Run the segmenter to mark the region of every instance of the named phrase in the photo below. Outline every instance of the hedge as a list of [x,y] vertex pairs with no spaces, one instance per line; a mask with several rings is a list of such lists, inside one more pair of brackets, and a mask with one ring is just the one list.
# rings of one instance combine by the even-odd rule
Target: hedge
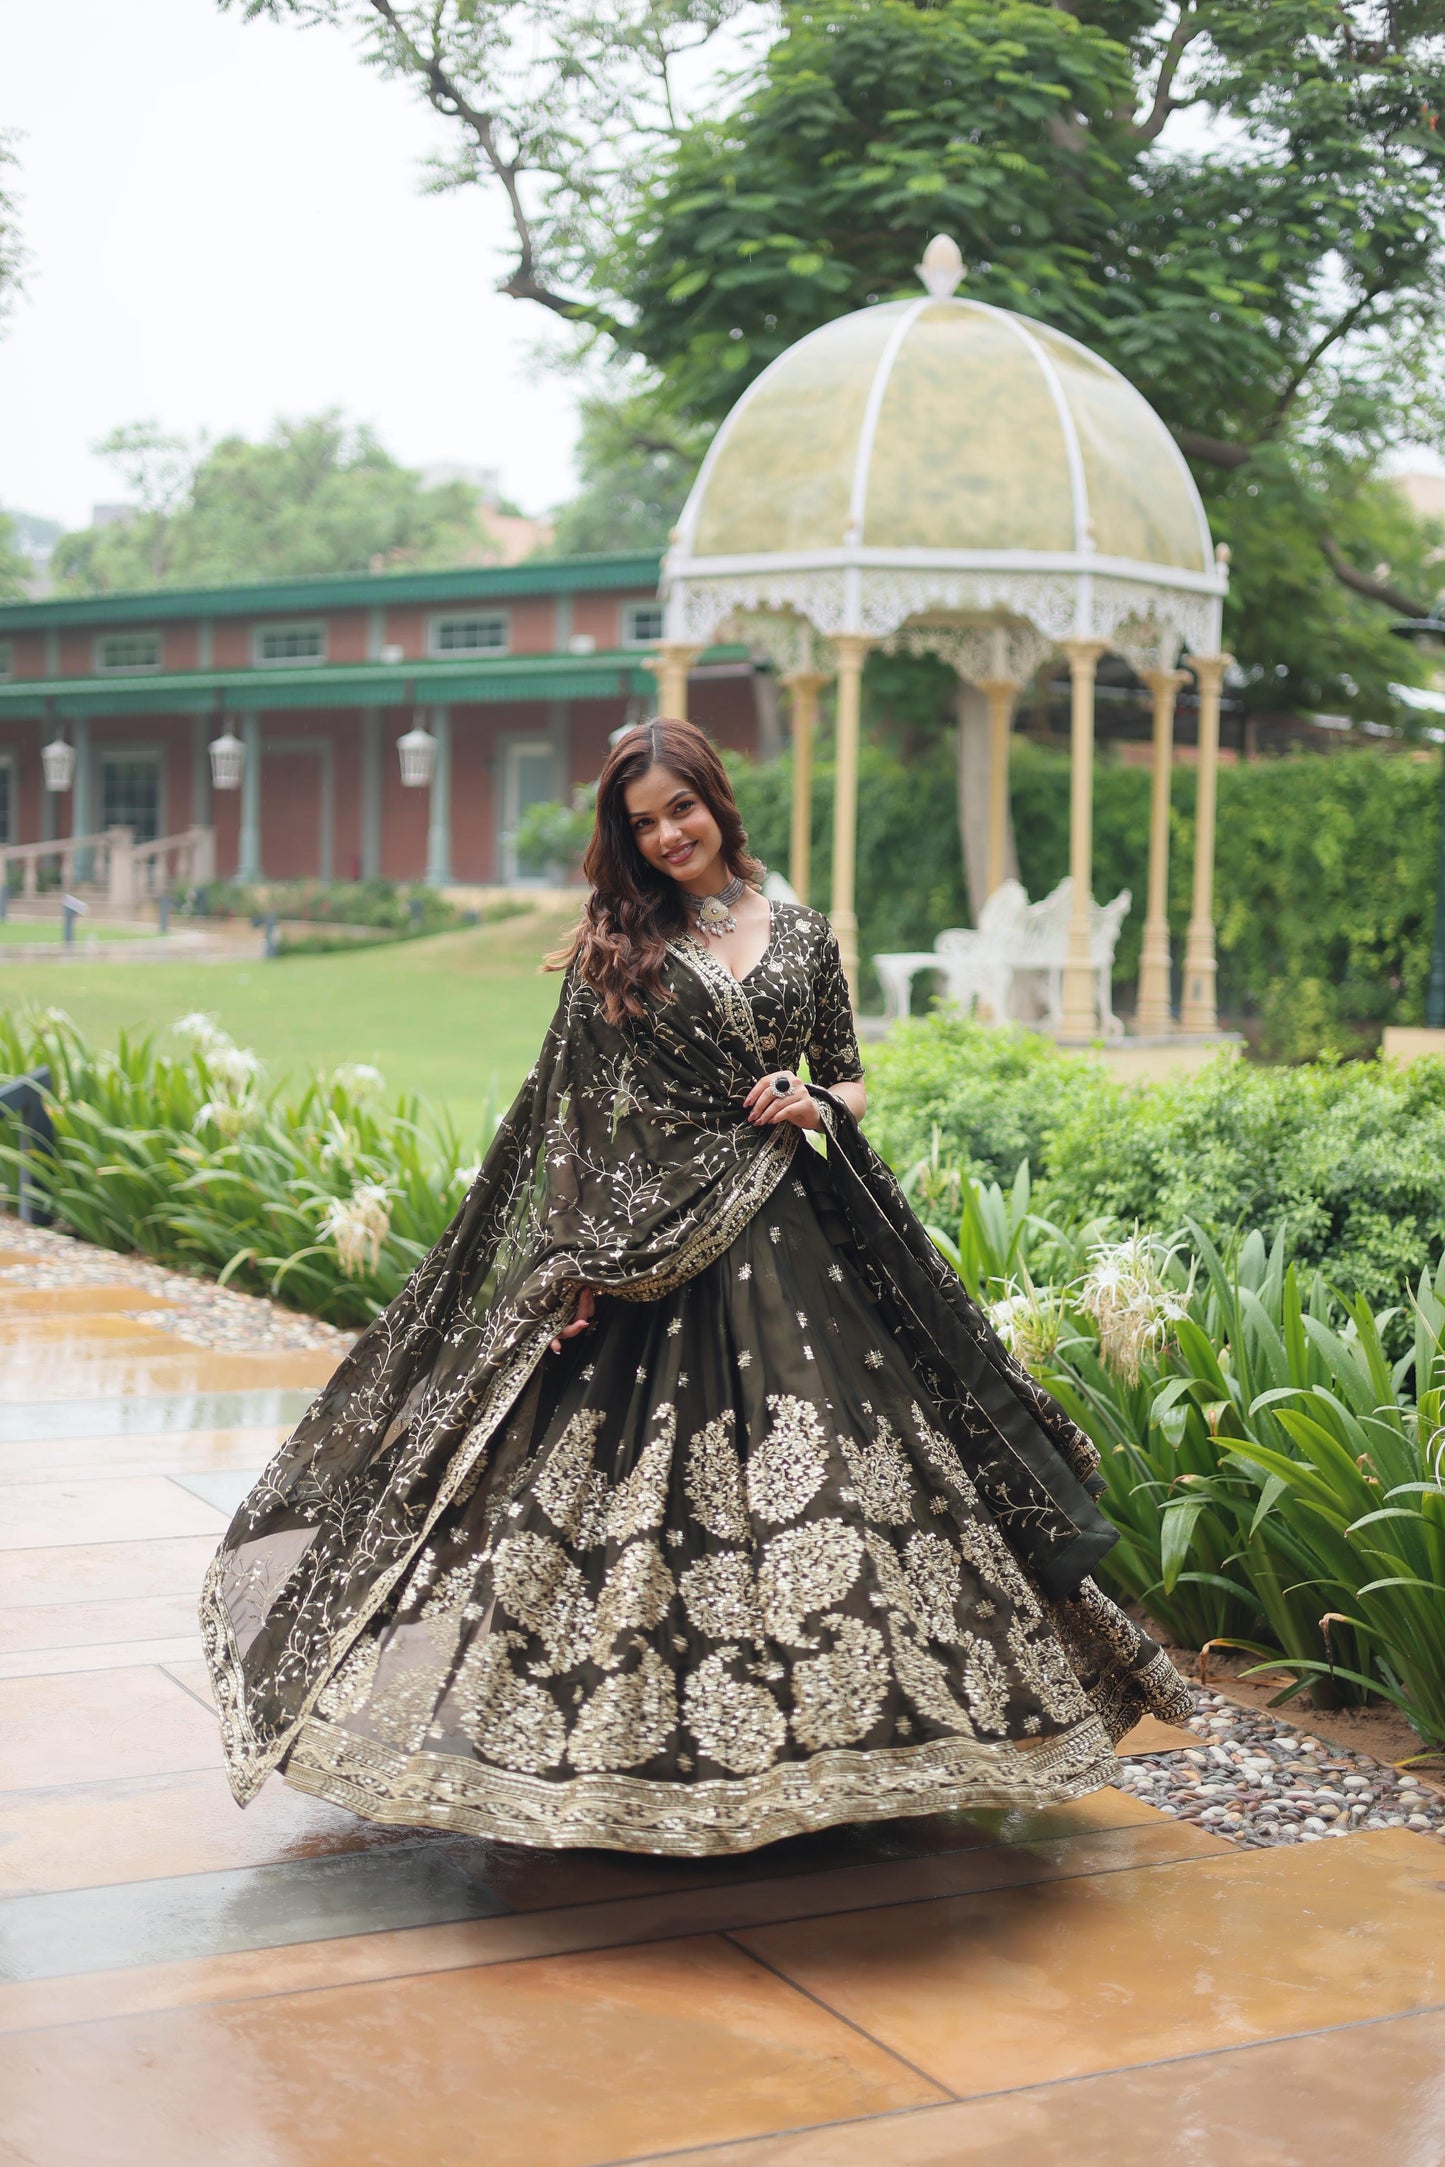
[[1100,1215],[1165,1231],[1191,1218],[1225,1235],[1238,1226],[1287,1227],[1292,1252],[1303,1265],[1320,1267],[1344,1296],[1391,1303],[1445,1248],[1445,1062],[1427,1059],[1402,1068],[1374,1060],[1263,1068],[1223,1058],[1196,1074],[1144,1086],[1119,1083],[1100,1062],[1059,1052],[1034,1033],[997,1030],[934,1016],[904,1024],[869,1056],[870,1137],[897,1168],[924,1161],[1007,1184],[1023,1159],[1032,1166],[1038,1208],[1066,1224]]
[[[1220,770],[1216,892],[1221,1007],[1228,1013],[1262,1018],[1264,1051],[1283,1058],[1354,1051],[1384,1023],[1421,1021],[1433,923],[1440,786],[1438,757],[1360,751],[1254,761]],[[858,892],[861,951],[928,946],[941,926],[969,923],[957,829],[953,761],[946,741],[936,739],[910,756],[877,742],[863,747],[860,783]],[[1148,770],[1101,757],[1095,776],[1095,894],[1104,899],[1127,885],[1135,900],[1120,940],[1116,977],[1127,988],[1137,972],[1148,858]],[[1068,871],[1068,766],[1067,755],[1018,738],[1012,750],[1011,785],[1021,878],[1036,899]],[[767,862],[786,869],[791,766],[787,757],[766,765],[733,763],[734,783],[753,842]],[[1171,846],[1171,916],[1178,955],[1190,906],[1195,772],[1181,767],[1174,774]],[[826,901],[831,865],[832,767],[825,759],[816,771],[813,899]],[[864,1001],[874,997],[871,973],[864,973]]]

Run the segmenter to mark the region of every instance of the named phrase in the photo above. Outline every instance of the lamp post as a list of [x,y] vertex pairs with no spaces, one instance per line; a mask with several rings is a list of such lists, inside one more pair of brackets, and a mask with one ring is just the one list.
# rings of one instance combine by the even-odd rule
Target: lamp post
[[[1435,910],[1431,960],[1426,996],[1425,1021],[1427,1029],[1445,1030],[1445,748],[1442,748],[1442,784],[1440,832],[1438,849]],[[1445,622],[1438,603],[1433,613],[1425,618],[1397,622],[1389,628],[1394,635],[1410,641],[1423,653],[1435,659],[1445,655]]]

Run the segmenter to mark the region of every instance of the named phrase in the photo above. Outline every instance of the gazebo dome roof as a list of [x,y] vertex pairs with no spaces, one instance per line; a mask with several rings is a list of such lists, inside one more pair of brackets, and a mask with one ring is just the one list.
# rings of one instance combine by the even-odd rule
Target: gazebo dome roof
[[1115,369],[1075,341],[1037,321],[966,298],[934,294],[856,311],[809,334],[778,357],[746,392],[720,427],[682,519],[675,556],[679,572],[745,562],[944,561],[1020,565],[1092,559],[1098,571],[1135,578],[1155,571],[1214,587],[1217,575],[1206,515],[1186,463],[1155,410]]

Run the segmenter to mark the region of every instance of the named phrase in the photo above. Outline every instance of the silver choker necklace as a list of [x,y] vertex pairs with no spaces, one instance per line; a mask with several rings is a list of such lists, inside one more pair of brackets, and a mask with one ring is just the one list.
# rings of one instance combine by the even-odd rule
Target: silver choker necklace
[[684,902],[699,931],[716,939],[737,929],[730,907],[745,893],[745,883],[741,877],[734,876],[719,892],[696,898],[684,890]]

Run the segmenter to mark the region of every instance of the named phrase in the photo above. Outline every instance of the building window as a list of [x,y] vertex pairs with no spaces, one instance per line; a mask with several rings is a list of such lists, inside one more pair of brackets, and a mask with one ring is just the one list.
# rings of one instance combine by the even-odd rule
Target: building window
[[509,644],[509,619],[504,611],[432,618],[430,626],[429,651],[435,655],[488,652],[499,653],[507,651]]
[[326,650],[325,626],[318,624],[283,624],[257,627],[253,634],[253,660],[256,666],[281,666],[324,662]]
[[95,668],[99,674],[125,674],[158,671],[162,664],[161,636],[157,631],[104,635],[97,640],[95,650]]
[[136,843],[155,841],[160,834],[161,794],[161,765],[159,753],[103,757],[100,762],[101,829],[122,826],[133,830]]
[[13,677],[13,642],[7,641],[0,641],[0,679],[7,679]]
[[639,646],[659,642],[663,635],[663,609],[659,602],[624,604],[621,614],[623,646]]

